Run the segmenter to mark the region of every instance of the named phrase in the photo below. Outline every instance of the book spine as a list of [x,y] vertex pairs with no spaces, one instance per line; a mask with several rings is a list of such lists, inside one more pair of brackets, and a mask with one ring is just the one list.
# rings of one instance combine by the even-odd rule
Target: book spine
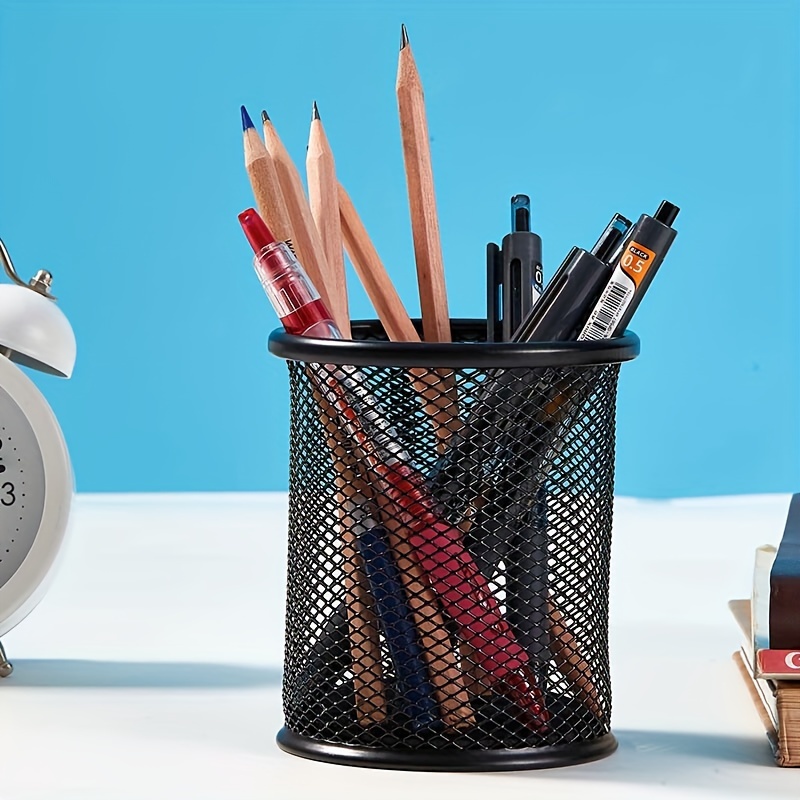
[[770,649],[762,649],[757,651],[756,656],[757,673],[758,677],[775,675],[785,679],[800,678],[800,650]]
[[769,628],[769,647],[778,650],[790,648],[800,648],[800,616],[797,612],[800,601],[800,494],[795,494],[791,501],[784,531],[770,575]]

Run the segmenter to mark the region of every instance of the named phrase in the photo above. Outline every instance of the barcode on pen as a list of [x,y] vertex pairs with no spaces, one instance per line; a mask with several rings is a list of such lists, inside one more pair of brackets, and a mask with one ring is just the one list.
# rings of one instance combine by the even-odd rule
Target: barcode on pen
[[618,281],[613,278],[604,291],[594,311],[587,322],[579,337],[582,340],[597,340],[611,337],[628,303],[634,292],[634,287]]

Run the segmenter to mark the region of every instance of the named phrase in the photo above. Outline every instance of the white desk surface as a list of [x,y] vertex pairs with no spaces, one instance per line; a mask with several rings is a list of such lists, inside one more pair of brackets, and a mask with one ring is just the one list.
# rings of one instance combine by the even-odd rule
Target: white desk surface
[[613,727],[621,748],[608,759],[581,766],[544,771],[483,774],[410,773],[340,767],[300,759],[280,752],[273,739],[281,724],[280,673],[282,641],[286,497],[281,494],[211,495],[79,495],[70,546],[52,589],[38,608],[3,640],[16,672],[0,685],[0,798],[106,800],[120,798],[320,800],[354,798],[528,798],[754,798],[799,797],[800,771],[774,768],[761,724],[730,659],[740,635],[727,609],[727,599],[748,594],[754,547],[781,536],[789,496],[758,496],[661,502],[618,499],[616,509],[611,608],[614,704]]

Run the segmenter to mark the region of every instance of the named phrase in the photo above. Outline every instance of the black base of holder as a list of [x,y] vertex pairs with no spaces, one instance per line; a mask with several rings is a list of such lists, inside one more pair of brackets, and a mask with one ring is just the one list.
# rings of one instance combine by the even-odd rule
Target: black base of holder
[[304,758],[341,765],[400,770],[449,772],[481,772],[538,769],[570,766],[597,760],[611,755],[617,748],[617,739],[610,733],[585,742],[517,749],[477,750],[385,750],[324,742],[293,733],[284,727],[277,734],[277,744],[284,752]]

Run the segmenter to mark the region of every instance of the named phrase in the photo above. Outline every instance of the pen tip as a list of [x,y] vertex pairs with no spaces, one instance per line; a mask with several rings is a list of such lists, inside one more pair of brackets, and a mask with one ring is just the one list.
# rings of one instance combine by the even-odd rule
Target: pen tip
[[405,24],[401,24],[401,50],[403,50],[409,43],[408,33]]
[[312,118],[312,120],[319,120],[320,118],[319,112],[316,101],[313,101]]
[[262,109],[261,114],[262,123],[266,124],[266,123],[270,121],[270,118],[266,111],[267,110],[263,110]]
[[241,107],[241,114],[243,131],[245,131],[249,128],[254,128],[254,125],[250,116],[245,106],[243,104]]

